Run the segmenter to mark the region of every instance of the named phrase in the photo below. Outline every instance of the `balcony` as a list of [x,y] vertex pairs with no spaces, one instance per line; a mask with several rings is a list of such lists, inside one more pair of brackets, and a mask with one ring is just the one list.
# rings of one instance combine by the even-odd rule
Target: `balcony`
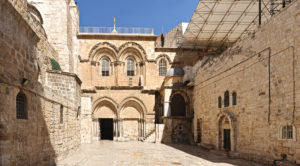
[[79,29],[79,33],[84,34],[127,34],[144,35],[154,35],[154,29],[152,28],[136,28],[130,27],[132,28],[126,27],[115,27],[117,28],[111,27],[80,27]]

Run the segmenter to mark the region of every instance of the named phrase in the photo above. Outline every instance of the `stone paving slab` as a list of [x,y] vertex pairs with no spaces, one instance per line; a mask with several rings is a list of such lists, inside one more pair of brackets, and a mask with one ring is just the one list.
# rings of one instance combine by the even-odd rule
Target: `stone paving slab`
[[236,159],[230,159],[223,155],[215,154],[204,150],[198,147],[186,145],[172,145],[158,144],[138,142],[121,142],[105,141],[101,141],[96,143],[90,144],[82,144],[78,151],[73,154],[69,155],[66,159],[58,162],[56,166],[174,166],[178,165],[185,166],[230,166],[234,165],[241,166],[262,166],[259,164],[250,162],[242,160]]

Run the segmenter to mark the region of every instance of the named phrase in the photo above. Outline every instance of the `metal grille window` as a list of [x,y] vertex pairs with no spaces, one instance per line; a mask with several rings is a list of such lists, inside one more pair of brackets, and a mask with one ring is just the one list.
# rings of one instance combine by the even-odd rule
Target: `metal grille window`
[[159,62],[159,76],[165,76],[166,75],[167,65],[166,60],[165,59],[161,59]]
[[218,98],[218,108],[222,108],[222,99],[220,95]]
[[197,142],[200,143],[201,143],[202,132],[201,127],[201,119],[197,119]]
[[134,76],[135,73],[134,60],[130,58],[127,60],[127,76]]
[[238,93],[234,92],[232,94],[232,105],[237,105],[237,94]]
[[103,59],[101,64],[102,68],[102,76],[109,76],[110,67],[109,60],[107,59]]
[[226,91],[224,94],[224,107],[229,107],[229,91]]
[[63,124],[63,118],[64,120],[63,115],[63,105],[60,105],[60,124]]
[[282,128],[282,139],[293,139],[293,126],[289,125],[285,126]]
[[16,115],[17,119],[28,119],[27,110],[27,102],[26,95],[20,92],[17,96],[16,99]]

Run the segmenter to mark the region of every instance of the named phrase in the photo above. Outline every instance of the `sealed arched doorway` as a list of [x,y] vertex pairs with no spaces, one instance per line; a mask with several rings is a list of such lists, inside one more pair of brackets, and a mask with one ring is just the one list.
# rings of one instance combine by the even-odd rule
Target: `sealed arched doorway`
[[144,135],[144,129],[145,127],[144,122],[145,124],[144,117],[144,109],[142,104],[134,99],[127,99],[129,100],[125,101],[121,108],[120,112],[121,128],[121,137],[126,140],[140,140]]
[[172,98],[171,103],[171,116],[186,116],[186,104],[185,100],[183,96],[179,94],[175,94]]

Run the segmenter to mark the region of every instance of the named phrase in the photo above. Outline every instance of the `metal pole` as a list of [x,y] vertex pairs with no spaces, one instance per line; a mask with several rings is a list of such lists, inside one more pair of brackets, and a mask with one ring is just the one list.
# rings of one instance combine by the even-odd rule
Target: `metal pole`
[[259,25],[261,25],[261,19],[262,13],[261,6],[262,0],[259,0]]

